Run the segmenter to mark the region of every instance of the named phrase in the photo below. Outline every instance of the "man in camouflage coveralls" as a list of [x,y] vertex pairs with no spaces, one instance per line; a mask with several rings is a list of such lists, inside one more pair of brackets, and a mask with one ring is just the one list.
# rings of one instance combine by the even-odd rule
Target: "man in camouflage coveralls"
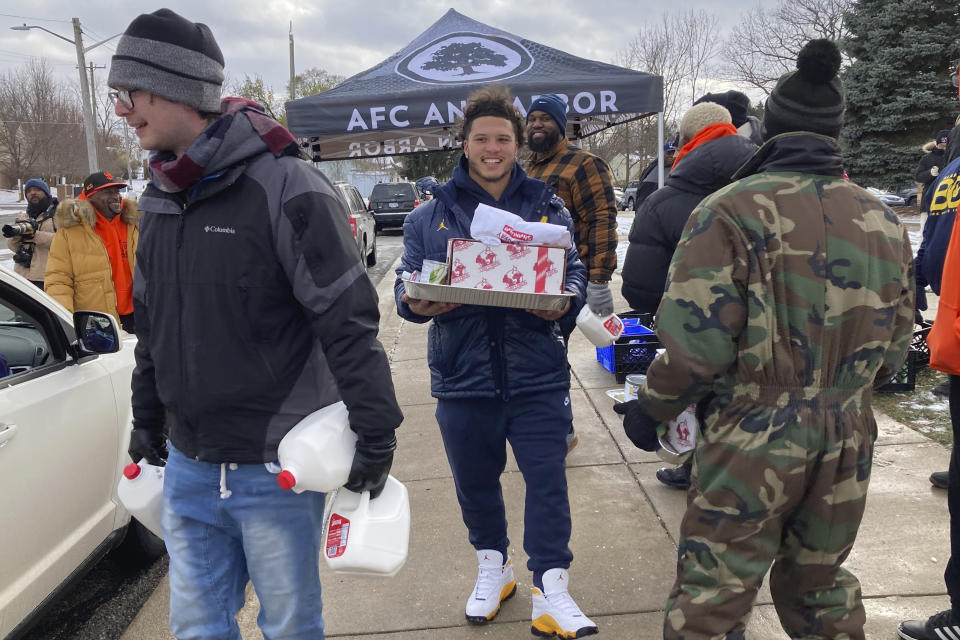
[[912,258],[907,233],[895,214],[863,189],[843,179],[838,136],[842,120],[842,87],[836,75],[840,59],[835,44],[822,40],[808,43],[798,58],[798,71],[782,76],[766,107],[765,124],[771,138],[737,174],[739,180],[705,199],[691,215],[670,267],[667,290],[659,310],[657,334],[667,351],[652,363],[638,401],[616,407],[632,440],[641,444],[641,436],[700,400],[701,427],[694,456],[694,474],[680,533],[677,577],[666,606],[664,639],[742,639],[752,603],[771,564],[771,591],[783,628],[794,638],[863,638],[864,615],[858,579],[840,566],[852,548],[863,513],[877,429],[870,405],[874,383],[886,381],[902,364],[913,332]]

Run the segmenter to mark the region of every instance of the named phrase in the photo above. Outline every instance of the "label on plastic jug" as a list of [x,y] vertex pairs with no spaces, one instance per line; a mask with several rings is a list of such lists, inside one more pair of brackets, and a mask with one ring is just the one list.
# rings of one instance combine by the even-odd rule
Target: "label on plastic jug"
[[350,520],[334,512],[330,517],[327,539],[326,554],[327,558],[335,558],[343,555],[346,550],[350,526]]

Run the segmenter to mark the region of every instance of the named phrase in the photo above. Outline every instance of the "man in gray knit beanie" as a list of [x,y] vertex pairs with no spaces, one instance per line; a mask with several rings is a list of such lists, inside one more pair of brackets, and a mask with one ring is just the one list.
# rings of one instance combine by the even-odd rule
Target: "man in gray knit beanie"
[[324,628],[318,558],[323,552],[324,493],[300,485],[291,472],[280,474],[279,443],[307,416],[340,402],[358,442],[344,489],[377,498],[387,485],[396,442],[394,431],[403,418],[395,396],[388,359],[378,339],[379,313],[376,292],[365,272],[338,189],[316,168],[302,159],[296,139],[251,100],[220,96],[225,61],[209,28],[163,9],[136,17],[122,37],[109,74],[115,114],[133,128],[143,149],[150,151],[150,182],[137,203],[144,220],[136,254],[132,301],[137,322],[136,367],[131,377],[133,426],[127,450],[132,460],[164,467],[163,538],[169,555],[170,629],[176,638],[240,638],[235,615],[244,602],[244,585],[252,581],[261,606],[257,621],[264,638],[324,640]]
[[220,95],[224,77],[224,58],[211,31],[207,25],[190,21],[168,9],[161,9],[150,14],[141,14],[129,26],[121,38],[111,64],[107,85],[130,90],[142,90],[191,107],[202,113],[220,113]]

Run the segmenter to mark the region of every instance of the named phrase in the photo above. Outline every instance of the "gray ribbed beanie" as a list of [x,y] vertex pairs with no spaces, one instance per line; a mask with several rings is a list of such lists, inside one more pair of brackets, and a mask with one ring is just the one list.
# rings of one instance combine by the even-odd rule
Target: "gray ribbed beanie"
[[149,14],[141,14],[129,26],[121,38],[112,59],[107,85],[114,88],[139,89],[194,108],[201,112],[219,113],[224,62],[222,54],[210,29],[205,24],[193,23],[168,9],[161,9]]
[[719,123],[732,123],[732,117],[729,111],[723,106],[714,102],[702,102],[689,108],[682,118],[680,126],[680,142],[683,146],[692,139],[703,129],[712,124]]

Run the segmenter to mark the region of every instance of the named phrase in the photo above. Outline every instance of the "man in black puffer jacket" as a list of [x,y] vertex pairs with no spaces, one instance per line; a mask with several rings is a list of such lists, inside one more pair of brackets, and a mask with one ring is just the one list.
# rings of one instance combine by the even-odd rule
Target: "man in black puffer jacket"
[[[684,117],[681,126],[681,142],[685,145],[664,186],[648,198],[637,213],[629,235],[629,244],[622,272],[623,281],[622,294],[634,310],[645,313],[655,313],[664,292],[668,267],[689,215],[704,197],[730,183],[732,174],[751,157],[758,147],[735,132],[726,109],[714,103],[705,102],[690,109]],[[708,127],[725,134],[695,145],[697,136]]]
[[[681,149],[676,162],[664,186],[646,199],[636,214],[629,236],[629,244],[622,272],[622,293],[633,309],[645,313],[656,313],[665,289],[668,269],[675,249],[690,214],[703,198],[730,183],[732,174],[753,155],[758,147],[737,131],[726,108],[714,102],[705,101],[692,107],[684,116],[680,126]],[[689,460],[676,468],[666,467],[658,469],[656,476],[659,481],[670,487],[683,490],[689,489],[692,464]]]

